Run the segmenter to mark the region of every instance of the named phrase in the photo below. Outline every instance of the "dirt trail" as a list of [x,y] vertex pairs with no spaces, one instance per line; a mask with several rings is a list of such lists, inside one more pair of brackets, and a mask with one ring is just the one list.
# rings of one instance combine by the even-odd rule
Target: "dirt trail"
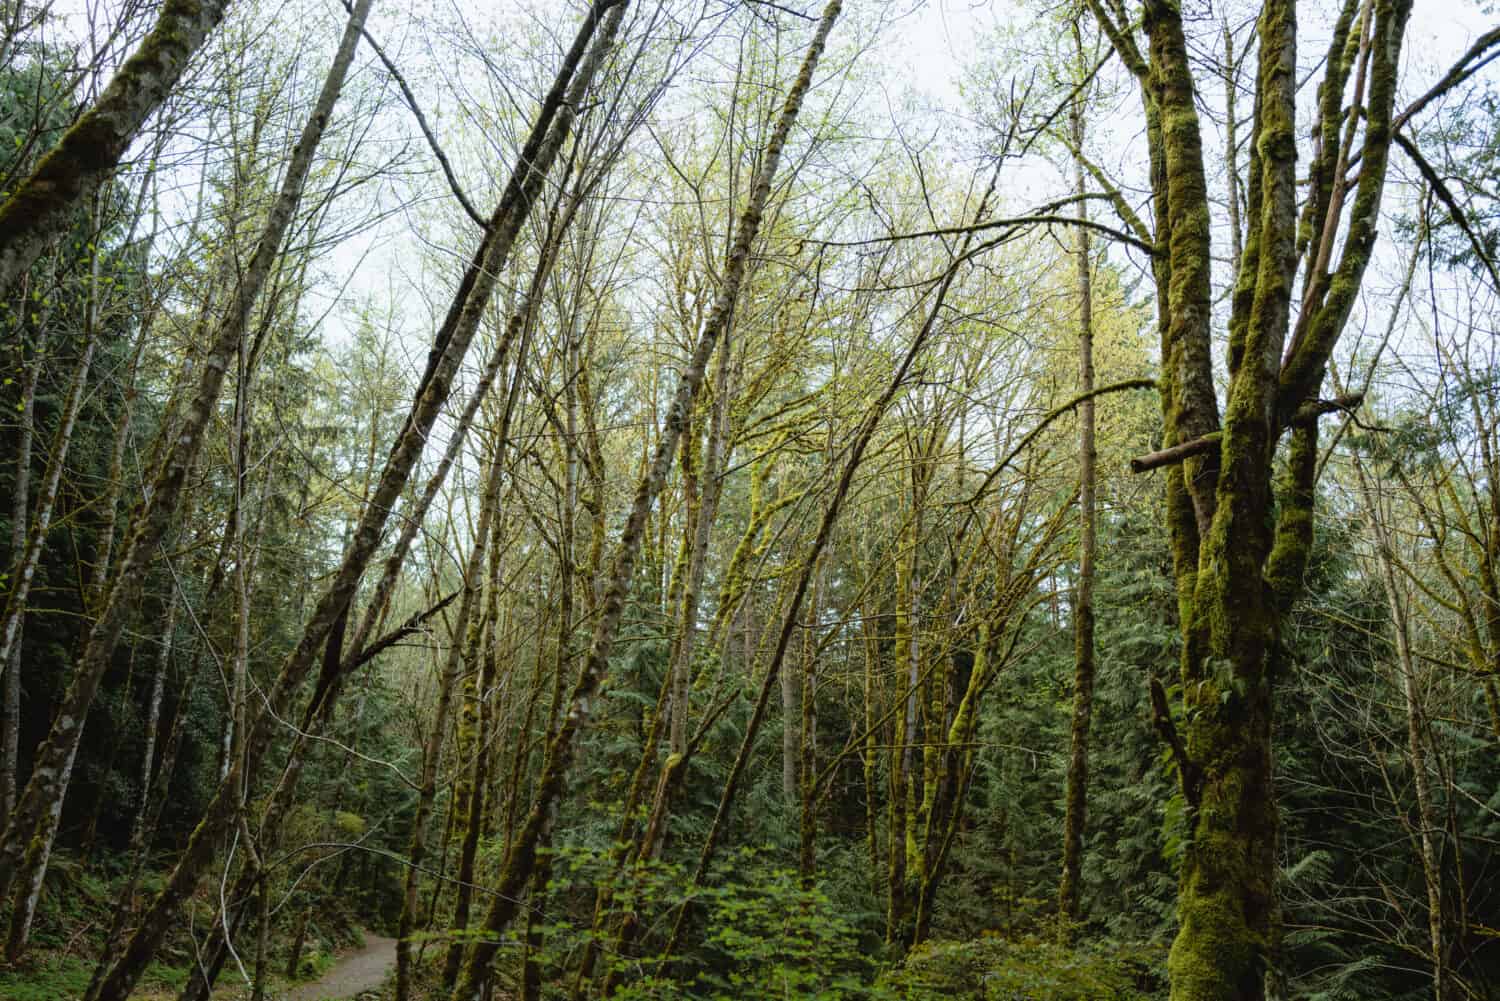
[[365,947],[344,957],[321,979],[313,983],[302,985],[279,995],[278,1001],[345,1001],[356,998],[361,992],[375,990],[383,984],[396,962],[396,939],[381,937],[365,932]]

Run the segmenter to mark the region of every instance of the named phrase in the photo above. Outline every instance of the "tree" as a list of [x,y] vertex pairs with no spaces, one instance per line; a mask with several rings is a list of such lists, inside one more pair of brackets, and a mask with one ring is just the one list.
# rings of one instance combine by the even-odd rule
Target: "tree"
[[[1063,840],[1063,872],[1059,889],[1059,935],[1066,940],[1069,926],[1079,918],[1079,881],[1087,813],[1089,738],[1096,667],[1094,585],[1097,548],[1097,464],[1095,402],[1088,398],[1080,405],[1079,452],[1080,470],[1078,568],[1073,607],[1075,645],[1074,702],[1071,728]],[[1079,393],[1086,396],[1094,391],[1093,306],[1091,243],[1088,229],[1079,225],[1076,234],[1079,346]],[[1075,150],[1083,150],[1085,135],[1084,87],[1069,107],[1070,133],[1067,144]],[[1075,19],[1072,26],[1078,74],[1086,73],[1086,51],[1079,21]],[[1080,199],[1088,193],[1082,152],[1075,155],[1075,185]],[[1080,220],[1087,221],[1087,202],[1080,200],[1076,209]]]
[[7,291],[68,223],[69,214],[90,195],[115,168],[146,119],[170,93],[196,51],[223,18],[229,6],[228,0],[167,0],[151,32],[143,40],[138,50],[123,64],[96,101],[0,205],[0,288]]
[[[1181,867],[1178,932],[1170,963],[1174,999],[1259,999],[1275,969],[1279,922],[1275,891],[1277,818],[1271,784],[1273,701],[1281,623],[1300,589],[1313,534],[1315,478],[1318,466],[1318,394],[1331,353],[1346,324],[1374,249],[1391,145],[1399,57],[1411,6],[1399,0],[1342,4],[1325,61],[1313,134],[1312,182],[1299,208],[1296,181],[1297,4],[1270,0],[1260,10],[1244,247],[1234,279],[1225,363],[1230,378],[1222,418],[1213,375],[1210,206],[1197,100],[1201,84],[1189,59],[1182,11],[1168,3],[1146,0],[1140,11],[1145,50],[1122,8],[1088,0],[1091,12],[1140,86],[1146,116],[1154,219],[1152,265],[1161,334],[1163,445],[1193,454],[1174,454],[1164,476],[1183,643],[1180,716],[1175,718],[1158,689],[1157,722],[1173,749],[1191,834]],[[1358,134],[1360,169],[1350,204],[1347,172]],[[1365,109],[1363,117],[1347,115],[1346,94],[1355,68],[1352,102]],[[1275,483],[1280,440],[1290,433],[1283,473]]]

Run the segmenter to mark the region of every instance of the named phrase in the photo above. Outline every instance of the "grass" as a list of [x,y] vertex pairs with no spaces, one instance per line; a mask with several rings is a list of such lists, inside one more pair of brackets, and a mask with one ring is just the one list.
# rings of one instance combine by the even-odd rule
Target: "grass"
[[68,1001],[81,997],[87,988],[92,974],[92,964],[76,957],[54,954],[41,956],[35,965],[25,970],[0,973],[0,996],[9,1001]]
[[[93,961],[65,954],[38,950],[34,955],[34,960],[22,969],[0,973],[0,997],[8,1001],[73,1001],[83,995],[91,979],[94,967]],[[150,964],[142,979],[143,997],[150,998],[157,995],[175,997],[187,981],[189,970],[185,967],[168,966],[158,962]]]

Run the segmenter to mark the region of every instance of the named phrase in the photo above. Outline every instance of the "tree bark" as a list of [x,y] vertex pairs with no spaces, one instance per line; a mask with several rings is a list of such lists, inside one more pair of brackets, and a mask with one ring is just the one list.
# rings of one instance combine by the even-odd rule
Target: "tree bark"
[[1416,654],[1412,648],[1409,597],[1403,594],[1392,548],[1391,518],[1363,464],[1356,460],[1355,471],[1365,514],[1371,527],[1376,568],[1389,613],[1406,726],[1406,750],[1412,774],[1412,787],[1417,807],[1415,832],[1404,819],[1405,805],[1393,796],[1393,806],[1403,814],[1403,822],[1413,840],[1426,891],[1428,927],[1428,957],[1432,965],[1433,1001],[1449,1001],[1450,991],[1444,921],[1444,894],[1441,854],[1436,835],[1441,829],[1433,796],[1425,733],[1426,723],[1416,664]]
[[169,604],[161,640],[161,648],[149,700],[146,723],[145,748],[142,755],[140,797],[131,827],[131,844],[140,843],[143,834],[152,783],[152,778],[166,677],[170,666],[179,597],[174,588]]
[[[9,664],[16,649],[30,591],[44,548],[76,423],[84,402],[89,372],[98,341],[97,323],[88,324],[85,343],[71,380],[58,426],[53,436],[46,473],[39,489],[30,528],[26,535],[25,544],[17,553],[16,563],[9,576],[12,583],[6,597],[3,622],[0,626],[0,665]],[[30,435],[26,434],[27,452],[30,450]]]
[[10,288],[44,250],[67,226],[70,212],[101,185],[118,163],[147,117],[166,99],[196,51],[223,18],[231,0],[166,0],[151,31],[146,35],[136,52],[124,63],[97,99],[0,206],[0,293]]
[[[1296,414],[1314,398],[1356,297],[1374,245],[1388,159],[1396,76],[1410,3],[1405,0],[1374,0],[1368,96],[1359,114],[1342,108],[1349,62],[1348,33],[1356,4],[1345,3],[1329,50],[1315,131],[1318,141],[1304,213],[1307,235],[1299,240],[1296,158],[1296,21],[1294,0],[1266,0],[1258,21],[1257,87],[1244,218],[1250,222],[1231,299],[1227,360],[1230,387],[1221,424],[1210,357],[1209,212],[1192,72],[1179,7],[1168,0],[1146,0],[1142,25],[1149,43],[1149,62],[1128,27],[1115,22],[1100,0],[1087,0],[1089,8],[1143,88],[1160,254],[1153,260],[1162,342],[1162,400],[1167,450],[1203,443],[1167,472],[1167,512],[1179,606],[1185,735],[1174,747],[1189,828],[1179,881],[1178,930],[1168,963],[1173,1001],[1261,1001],[1278,952],[1280,916],[1275,893],[1277,818],[1272,781],[1273,662],[1284,615],[1300,591],[1312,541],[1318,452],[1316,418],[1298,423]],[[1326,271],[1342,216],[1340,164],[1356,126],[1365,127],[1360,173],[1337,268]],[[1305,250],[1309,272],[1295,331],[1289,331],[1294,277]],[[1274,459],[1282,433],[1291,428],[1285,474],[1273,490]],[[1342,144],[1337,134],[1346,120],[1350,131]]]
[[463,572],[464,588],[441,674],[437,705],[423,756],[422,776],[408,853],[402,911],[398,920],[396,1001],[406,1001],[411,996],[412,980],[411,936],[415,928],[418,878],[425,861],[426,829],[435,798],[438,764],[446,737],[454,688],[464,663],[472,665],[479,659],[484,616],[480,607],[488,551],[500,505],[502,487],[506,477],[506,440],[501,436],[492,451],[472,547]]
[[[26,549],[29,520],[30,477],[35,428],[35,400],[41,373],[45,335],[44,327],[33,348],[33,357],[23,376],[22,393],[18,417],[19,437],[13,486],[10,552],[12,561],[21,560]],[[0,660],[0,677],[3,681],[3,705],[0,709],[0,725],[3,729],[3,738],[0,742],[0,832],[6,828],[15,805],[19,784],[19,731],[21,723],[21,689],[20,680],[24,619],[17,621],[7,660]]]
[[[1080,885],[1084,835],[1086,830],[1090,734],[1095,673],[1095,627],[1094,588],[1097,527],[1096,502],[1097,454],[1095,439],[1095,405],[1091,395],[1079,406],[1079,462],[1080,470],[1078,566],[1073,613],[1075,660],[1064,817],[1062,873],[1058,901],[1058,939],[1067,944],[1080,917]],[[1079,316],[1079,393],[1088,396],[1094,389],[1092,302],[1092,270],[1089,230],[1081,226],[1077,229],[1075,250]],[[1084,112],[1081,94],[1070,108],[1071,148],[1081,151],[1084,140]],[[1082,157],[1075,157],[1075,188],[1080,197],[1088,192]],[[1072,28],[1080,69],[1085,69],[1081,27],[1075,19]],[[1081,197],[1076,208],[1079,219],[1087,219],[1087,203]]]
[[[345,611],[434,424],[519,233],[582,106],[602,52],[583,62],[596,26],[617,24],[621,7],[610,0],[602,0],[590,12],[546,97],[485,235],[469,264],[434,344],[410,412],[340,566],[305,625],[301,639],[285,661],[267,697],[268,707],[256,716],[248,758],[256,761],[334,626]],[[214,841],[230,820],[231,790],[240,779],[233,774],[221,782],[207,810],[163,888],[92,1001],[120,1001],[130,992],[210,860]]]

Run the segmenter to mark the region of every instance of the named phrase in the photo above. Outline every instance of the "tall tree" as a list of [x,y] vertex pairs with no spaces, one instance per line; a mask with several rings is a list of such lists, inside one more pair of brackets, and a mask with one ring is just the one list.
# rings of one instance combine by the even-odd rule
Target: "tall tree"
[[[1079,888],[1087,813],[1089,741],[1096,665],[1094,592],[1097,543],[1097,462],[1095,401],[1090,397],[1095,387],[1091,241],[1088,227],[1079,224],[1075,232],[1078,306],[1078,393],[1085,398],[1079,407],[1079,528],[1078,559],[1073,606],[1074,650],[1073,702],[1066,783],[1062,874],[1059,890],[1059,936],[1067,940],[1071,925],[1079,919]],[[1081,26],[1076,17],[1071,25],[1079,90],[1069,109],[1069,147],[1080,152],[1074,155],[1076,211],[1079,222],[1088,222],[1087,181],[1082,152],[1085,138],[1085,102],[1088,67]]]
[[[1412,4],[1403,0],[1346,0],[1338,14],[1319,84],[1309,188],[1299,211],[1296,172],[1297,4],[1291,0],[1266,0],[1260,9],[1246,217],[1249,230],[1234,279],[1225,362],[1229,380],[1222,418],[1214,381],[1211,217],[1195,75],[1181,8],[1164,0],[1144,0],[1139,17],[1145,48],[1122,6],[1087,0],[1093,15],[1139,84],[1146,116],[1154,215],[1153,264],[1161,338],[1163,439],[1168,451],[1136,468],[1166,465],[1166,499],[1182,633],[1182,712],[1173,714],[1161,689],[1155,690],[1156,722],[1173,750],[1190,827],[1177,902],[1180,927],[1169,959],[1174,1001],[1262,999],[1268,973],[1274,969],[1280,932],[1275,883],[1277,815],[1272,786],[1272,730],[1280,625],[1302,585],[1312,539],[1320,412],[1318,397],[1328,359],[1348,320],[1374,249],[1390,151],[1400,53]],[[1352,204],[1344,204],[1356,131],[1364,138]],[[1363,5],[1368,35],[1350,39],[1355,15]],[[1280,482],[1274,482],[1280,441],[1291,434]],[[1346,104],[1349,77],[1356,61],[1360,69]],[[1303,278],[1300,300],[1295,293],[1300,258]]]

